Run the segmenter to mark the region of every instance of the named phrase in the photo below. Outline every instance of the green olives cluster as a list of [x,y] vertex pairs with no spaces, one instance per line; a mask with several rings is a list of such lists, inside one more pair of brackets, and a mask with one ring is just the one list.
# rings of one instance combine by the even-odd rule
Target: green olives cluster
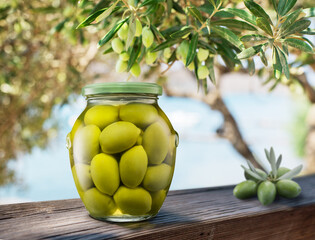
[[[156,215],[162,205],[170,185],[174,169],[176,147],[175,140],[175,135],[164,114],[161,114],[157,105],[140,103],[129,103],[122,105],[97,105],[88,107],[78,119],[69,135],[72,147],[70,153],[70,158],[73,159],[72,168],[73,178],[80,196],[91,216],[98,218],[104,218],[112,216],[116,217],[128,215]],[[120,32],[119,36],[123,39],[124,33]]]
[[268,205],[272,203],[276,198],[277,194],[282,197],[289,198],[294,198],[298,196],[301,192],[301,187],[294,181],[290,179],[299,173],[302,169],[302,165],[299,166],[291,170],[285,167],[280,167],[282,156],[280,155],[276,161],[275,154],[273,148],[271,148],[270,151],[265,150],[266,156],[270,164],[272,169],[269,173],[266,171],[256,168],[248,161],[249,168],[242,166],[245,170],[244,175],[247,180],[242,182],[235,187],[233,191],[234,196],[240,199],[244,199],[258,195],[257,196],[259,201],[264,205]]
[[[116,72],[120,73],[128,71],[135,77],[138,77],[141,73],[141,68],[140,63],[144,60],[147,65],[154,66],[163,62],[167,64],[176,60],[182,61],[186,66],[187,57],[191,43],[189,39],[191,35],[190,31],[182,37],[182,41],[177,45],[166,48],[160,50],[156,48],[159,42],[160,35],[156,35],[154,28],[148,25],[142,26],[141,17],[134,18],[136,19],[131,19],[123,24],[117,32],[117,34],[111,41],[111,49],[107,52],[111,52],[110,50],[118,54],[118,59],[116,63]],[[196,56],[195,60],[185,67],[191,71],[197,70],[196,74],[199,79],[206,79],[210,73],[209,67],[210,61],[208,61],[212,56],[209,50],[199,46],[195,54]],[[180,31],[187,30],[187,27],[183,27]],[[142,49],[139,51],[135,51],[135,49]]]

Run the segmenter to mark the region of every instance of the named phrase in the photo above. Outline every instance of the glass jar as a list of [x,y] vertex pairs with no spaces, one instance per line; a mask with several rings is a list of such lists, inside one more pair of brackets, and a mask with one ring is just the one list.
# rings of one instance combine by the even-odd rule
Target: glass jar
[[80,197],[91,217],[101,220],[120,222],[139,221],[151,218],[157,214],[165,199],[170,186],[174,170],[176,151],[178,136],[164,112],[160,108],[157,103],[158,95],[162,95],[162,89],[159,85],[151,83],[118,82],[86,85],[81,92],[87,98],[87,106],[78,118],[67,138],[67,146],[69,150],[71,168],[75,184]]

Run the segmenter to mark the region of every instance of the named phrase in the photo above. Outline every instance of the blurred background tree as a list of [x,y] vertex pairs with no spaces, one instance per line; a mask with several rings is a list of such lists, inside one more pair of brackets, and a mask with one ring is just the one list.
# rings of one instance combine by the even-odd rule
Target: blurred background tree
[[[0,122],[0,185],[5,185],[15,180],[13,170],[8,167],[9,161],[14,160],[19,154],[31,151],[34,146],[45,147],[51,137],[55,135],[58,128],[57,122],[48,124],[46,120],[50,118],[54,106],[66,104],[71,93],[78,93],[86,83],[94,81],[99,77],[112,80],[112,71],[114,62],[103,57],[96,47],[98,41],[115,23],[116,19],[85,29],[76,29],[79,23],[83,21],[86,16],[108,6],[111,1],[82,1],[78,4],[75,0],[62,1],[58,0],[38,1],[15,1],[0,3],[0,66],[2,70],[0,74]],[[161,69],[155,66],[146,68],[141,80],[149,78],[164,85],[167,94],[201,99],[212,108],[220,111],[224,117],[224,123],[218,131],[218,135],[227,138],[239,153],[248,159],[254,161],[253,154],[243,138],[236,121],[222,99],[220,92],[220,76],[235,71],[256,73],[263,78],[266,84],[271,84],[271,89],[280,83],[289,86],[292,91],[302,88],[310,103],[314,106],[315,100],[314,89],[306,78],[303,67],[307,65],[315,69],[315,61],[314,54],[304,53],[294,49],[295,59],[289,62],[290,70],[290,79],[280,78],[275,82],[272,69],[263,67],[261,69],[243,68],[231,63],[232,59],[225,59],[225,65],[219,62],[215,64],[217,87],[209,86],[206,95],[196,94],[197,88],[190,94],[177,92],[169,88]],[[301,143],[307,158],[310,168],[314,168],[315,157],[314,130],[314,114],[309,114],[308,120],[309,126],[304,128],[307,141]],[[107,71],[99,76],[88,70],[90,65],[96,59],[107,64]],[[300,1],[295,5],[294,9],[314,7],[313,0]],[[225,1],[223,5],[236,8],[245,9],[243,1]],[[271,9],[272,1],[256,1],[267,9]],[[193,1],[198,5],[203,5],[205,1]],[[185,5],[185,1],[177,1],[178,5]]]

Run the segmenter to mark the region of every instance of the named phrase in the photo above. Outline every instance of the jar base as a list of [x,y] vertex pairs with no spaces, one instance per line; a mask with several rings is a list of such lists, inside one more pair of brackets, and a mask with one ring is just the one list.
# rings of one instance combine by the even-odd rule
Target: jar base
[[155,216],[156,215],[147,215],[135,216],[129,215],[115,216],[99,217],[95,217],[91,215],[88,215],[92,218],[96,219],[96,220],[112,222],[138,222],[146,220],[151,218]]

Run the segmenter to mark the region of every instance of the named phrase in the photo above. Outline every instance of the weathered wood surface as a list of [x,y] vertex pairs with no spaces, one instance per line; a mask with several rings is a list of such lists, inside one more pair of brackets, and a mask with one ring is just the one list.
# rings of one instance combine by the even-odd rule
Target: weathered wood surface
[[315,175],[296,179],[302,187],[302,194],[296,199],[288,199],[278,198],[272,206],[265,207],[260,205],[257,199],[239,200],[233,197],[232,192],[233,186],[177,191],[170,192],[159,214],[154,218],[145,222],[133,223],[110,223],[98,221],[89,217],[83,205],[79,199],[4,205],[0,206],[0,239],[135,239],[190,239],[235,239],[239,240],[244,239],[249,240],[258,239],[279,240],[283,239],[294,240],[302,239],[309,240],[315,239]]

